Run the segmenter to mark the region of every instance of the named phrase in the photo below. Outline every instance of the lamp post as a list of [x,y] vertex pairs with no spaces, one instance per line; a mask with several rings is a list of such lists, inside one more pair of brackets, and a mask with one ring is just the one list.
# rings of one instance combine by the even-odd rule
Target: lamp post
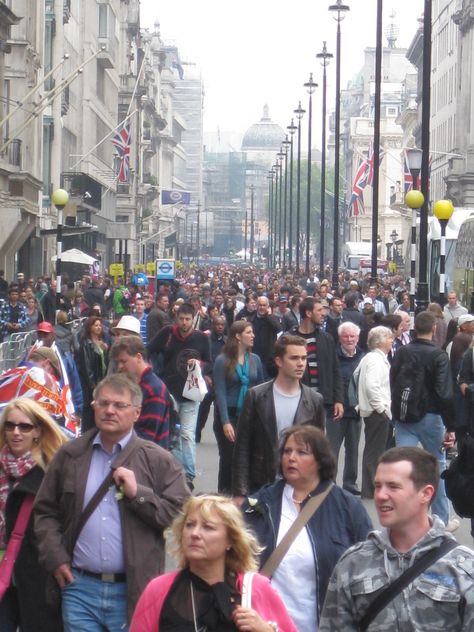
[[[279,236],[278,245],[279,249],[278,256],[278,262],[280,269],[282,266],[282,252],[283,230],[283,174],[282,167],[285,154],[281,151],[277,153],[277,162],[279,170]],[[284,243],[283,248],[284,250]]]
[[289,267],[291,271],[292,265],[293,260],[292,256],[293,250],[293,138],[297,128],[292,118],[289,126],[287,126],[290,136],[290,183],[289,187],[290,189],[288,233],[289,251]]
[[272,219],[273,211],[273,182],[274,174],[273,170],[269,170],[267,177],[269,183],[268,200],[268,218],[267,241],[267,267],[271,267],[272,253],[272,242],[271,238],[273,227],[273,217]]
[[57,247],[56,270],[56,308],[58,313],[60,306],[60,297],[62,284],[61,271],[62,238],[63,222],[63,212],[64,208],[68,202],[69,198],[68,192],[63,189],[55,189],[52,194],[51,199],[57,210],[57,224],[56,237]]
[[307,191],[306,226],[306,248],[305,273],[309,278],[310,272],[310,233],[311,223],[310,219],[311,203],[311,185],[312,165],[311,161],[312,129],[312,96],[317,86],[313,79],[312,73],[310,73],[309,80],[304,85],[309,95],[308,112],[308,144],[307,167]]
[[326,68],[333,55],[327,52],[326,41],[324,41],[322,51],[315,56],[320,60],[323,67],[322,105],[322,144],[321,167],[321,187],[320,210],[320,275],[324,277],[324,267],[325,223],[325,199],[326,177],[326,111],[327,89],[327,85]]
[[301,166],[301,120],[305,112],[305,111],[301,106],[301,101],[300,101],[297,109],[293,110],[298,121],[297,132],[298,145],[297,156],[297,197],[296,202],[297,202],[296,225],[296,271],[298,275],[300,272],[300,220],[301,216],[300,201]]
[[277,242],[278,220],[278,203],[279,175],[279,166],[278,162],[273,165],[273,169],[275,174],[274,199],[274,214],[273,249],[273,268],[277,267],[276,266],[277,256]]
[[390,235],[390,236],[392,243],[392,255],[391,257],[396,266],[398,262],[398,258],[397,241],[399,236],[396,230],[397,229],[393,229]]
[[454,206],[450,200],[437,200],[433,206],[433,214],[438,220],[441,226],[440,255],[439,298],[439,303],[443,309],[445,303],[445,270],[446,248],[446,227],[454,211]]
[[341,62],[341,32],[340,23],[344,19],[345,15],[350,9],[349,5],[344,5],[341,0],[337,0],[336,4],[330,5],[328,9],[334,13],[334,18],[337,22],[336,55],[336,98],[335,121],[335,153],[334,176],[334,228],[333,251],[333,272],[332,285],[335,291],[338,287],[339,238],[339,162],[340,158],[339,154],[340,150],[340,92],[341,74],[340,70]]
[[248,224],[248,211],[246,203],[245,205],[245,210],[244,231],[244,262],[248,261],[247,260],[247,244]]
[[[288,135],[286,135],[285,139],[282,143],[282,151],[284,151],[285,159],[285,172],[284,195],[284,205],[283,240],[284,247],[283,258],[283,262],[284,268],[286,268],[287,254],[288,239],[287,238],[288,234],[287,230],[288,226],[288,152],[291,145],[292,144],[290,140],[288,140]],[[291,196],[291,189],[290,194]]]
[[423,31],[423,61],[422,84],[422,104],[421,137],[422,158],[421,165],[421,190],[424,196],[424,202],[420,210],[419,269],[417,296],[417,307],[421,312],[427,308],[429,296],[427,279],[428,225],[429,183],[430,120],[431,94],[431,47],[432,25],[432,0],[424,0]]
[[417,210],[424,204],[424,196],[420,191],[413,189],[406,194],[405,198],[405,202],[412,210],[411,248],[410,258],[411,256],[410,285],[410,314],[412,329],[414,326],[415,300],[416,251],[416,230]]
[[[406,150],[406,157],[409,169],[412,179],[412,189],[405,198],[405,202],[412,210],[411,242],[410,257],[411,261],[410,274],[410,311],[414,317],[415,305],[416,264],[416,238],[417,210],[424,204],[424,195],[420,199],[418,188],[418,177],[421,169],[422,155],[422,151],[417,148],[411,148]],[[415,191],[417,193],[411,196],[408,200],[407,196]]]
[[249,188],[250,188],[250,200],[251,204],[250,225],[250,263],[253,264],[254,256],[253,258],[254,250],[254,237],[255,239],[254,230],[254,195],[255,187],[252,183]]

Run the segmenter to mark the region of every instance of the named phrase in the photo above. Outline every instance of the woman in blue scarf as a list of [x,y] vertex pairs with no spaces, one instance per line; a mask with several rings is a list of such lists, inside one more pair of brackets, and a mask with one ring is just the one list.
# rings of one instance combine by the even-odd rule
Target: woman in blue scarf
[[216,404],[214,414],[214,428],[219,450],[218,492],[222,493],[231,494],[231,484],[232,456],[235,439],[235,426],[248,389],[264,381],[262,365],[259,357],[251,352],[254,340],[252,325],[248,322],[243,320],[232,323],[227,340],[221,354],[216,359],[213,371],[213,377],[216,396]]

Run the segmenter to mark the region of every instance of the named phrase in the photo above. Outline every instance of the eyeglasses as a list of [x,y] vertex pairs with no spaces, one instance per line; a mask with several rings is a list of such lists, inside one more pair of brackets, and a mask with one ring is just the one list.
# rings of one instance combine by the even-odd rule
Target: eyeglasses
[[6,432],[13,432],[16,428],[22,433],[28,433],[38,426],[25,422],[21,422],[17,423],[12,421],[4,421],[4,428]]
[[94,404],[101,408],[107,408],[110,406],[117,410],[125,410],[130,407],[135,407],[135,405],[131,403],[122,402],[118,401],[114,401],[102,399],[94,400]]

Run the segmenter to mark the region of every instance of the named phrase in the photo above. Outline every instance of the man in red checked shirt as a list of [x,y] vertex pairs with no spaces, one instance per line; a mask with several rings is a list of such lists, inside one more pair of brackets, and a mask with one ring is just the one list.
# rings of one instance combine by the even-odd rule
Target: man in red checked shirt
[[143,401],[139,417],[134,426],[135,431],[139,437],[152,441],[163,448],[168,449],[169,443],[169,423],[171,400],[168,390],[165,385],[154,373],[151,366],[146,362],[146,351],[142,340],[137,336],[125,336],[116,341],[112,347],[111,355],[116,364],[118,372],[128,374],[136,380],[141,389],[143,396]]

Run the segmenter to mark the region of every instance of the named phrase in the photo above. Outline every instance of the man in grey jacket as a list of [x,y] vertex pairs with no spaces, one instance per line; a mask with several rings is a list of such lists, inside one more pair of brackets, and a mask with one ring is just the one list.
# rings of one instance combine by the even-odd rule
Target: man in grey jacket
[[[439,467],[435,457],[422,449],[414,446],[389,449],[380,459],[375,478],[375,505],[383,530],[371,532],[367,540],[352,547],[341,557],[333,573],[326,596],[319,628],[320,632],[360,631],[359,623],[374,598],[423,555],[453,536],[445,531],[442,521],[437,517],[430,518],[429,510],[439,479]],[[386,605],[368,626],[367,632],[392,632],[396,630],[419,632],[431,632],[435,630],[466,632],[474,629],[474,553],[465,546],[457,546],[442,556],[418,576]]]
[[[136,437],[133,427],[140,414],[142,399],[140,387],[123,374],[115,374],[104,379],[94,390],[95,428],[60,449],[50,465],[37,496],[35,506],[35,526],[41,561],[53,575],[61,589],[63,619],[66,632],[101,629],[110,632],[128,630],[127,623],[139,597],[149,580],[164,571],[164,545],[163,532],[178,513],[189,493],[181,466],[168,452],[151,442]],[[82,512],[112,469],[113,481],[77,536],[77,529]]]

